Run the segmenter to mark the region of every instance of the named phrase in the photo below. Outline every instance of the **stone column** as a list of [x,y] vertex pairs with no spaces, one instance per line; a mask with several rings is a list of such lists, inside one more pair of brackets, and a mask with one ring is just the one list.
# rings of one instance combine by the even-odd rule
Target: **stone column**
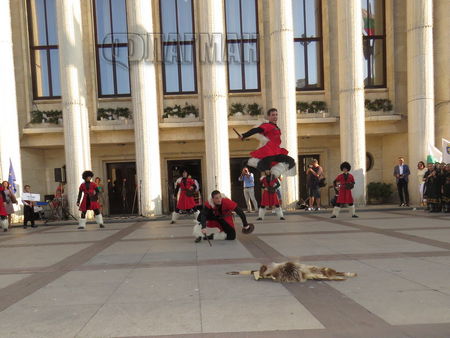
[[205,136],[207,183],[207,194],[216,189],[231,197],[229,144],[228,125],[228,99],[227,76],[227,64],[225,58],[225,24],[224,1],[199,0],[199,13],[200,51],[200,58],[203,59],[201,69],[204,126]]
[[338,32],[337,37],[339,40],[339,98],[340,120],[340,140],[341,160],[349,162],[352,167],[352,172],[356,182],[353,191],[353,197],[356,203],[360,205],[364,205],[366,200],[366,153],[365,130],[364,88],[363,67],[363,59],[361,15],[361,0],[344,0],[338,7]]
[[91,159],[88,114],[86,103],[86,80],[84,72],[82,31],[83,26],[80,0],[57,0],[56,4],[58,20],[58,36],[60,67],[62,102],[64,126],[65,157],[66,163],[66,177],[67,181],[66,192],[68,198],[69,210],[75,215],[79,214],[76,201],[79,185],[82,181],[82,171],[91,169]]
[[434,56],[435,74],[434,78],[435,84],[435,105],[436,127],[436,147],[441,148],[442,137],[450,141],[450,52],[450,22],[449,18],[450,8],[450,2],[447,0],[434,0],[434,29],[433,33],[434,41]]
[[[412,173],[411,177],[415,177],[416,165],[418,161],[425,161],[427,158],[429,145],[434,145],[435,139],[434,109],[433,54],[433,23],[432,0],[407,0],[407,44],[408,100],[408,149],[409,153],[408,160]],[[409,184],[411,200],[414,204],[418,202],[418,188],[417,184]]]
[[298,200],[298,153],[296,103],[295,66],[294,40],[292,9],[292,0],[278,0],[276,1],[269,1],[270,21],[270,47],[272,94],[272,103],[279,113],[278,125],[282,132],[282,146],[289,150],[289,155],[295,160],[297,164],[296,168],[297,172],[295,176],[284,177],[282,182],[283,206],[287,208],[293,208]]
[[2,107],[0,110],[0,121],[4,124],[0,133],[0,173],[2,180],[8,180],[10,161],[12,163],[16,178],[16,185],[19,195],[22,190],[22,176],[20,147],[17,104],[16,99],[16,83],[14,69],[13,42],[12,37],[10,1],[0,1],[0,75],[0,100]]
[[161,194],[161,175],[160,160],[158,106],[156,75],[154,60],[150,55],[146,55],[145,51],[152,48],[146,44],[152,42],[153,24],[153,9],[151,0],[135,0],[127,2],[127,13],[130,41],[132,41],[134,55],[130,58],[131,74],[131,86],[135,132],[136,157],[138,184],[140,188],[140,210],[142,215],[147,216],[161,215],[162,211]]

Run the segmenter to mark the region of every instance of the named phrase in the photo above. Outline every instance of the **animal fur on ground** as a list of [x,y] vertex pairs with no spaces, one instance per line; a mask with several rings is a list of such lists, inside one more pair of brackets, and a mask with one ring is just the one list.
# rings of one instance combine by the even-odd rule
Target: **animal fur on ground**
[[304,282],[307,280],[324,280],[343,281],[350,277],[354,277],[358,274],[347,272],[339,272],[330,268],[303,264],[296,262],[284,262],[282,263],[273,263],[266,265],[262,265],[259,270],[235,271],[226,273],[232,275],[253,275],[256,280],[263,278],[270,279],[280,282]]

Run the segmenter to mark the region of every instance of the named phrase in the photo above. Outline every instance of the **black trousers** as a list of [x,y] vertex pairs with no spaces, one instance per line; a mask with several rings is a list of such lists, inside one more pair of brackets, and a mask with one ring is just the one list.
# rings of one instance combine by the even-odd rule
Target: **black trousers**
[[[99,215],[100,213],[99,209],[95,209],[93,210],[94,214],[95,215]],[[86,216],[86,212],[82,212],[81,214],[81,218],[84,219]]]
[[235,240],[236,236],[236,232],[234,228],[223,219],[215,216],[210,209],[206,210],[204,210],[208,208],[203,208],[202,213],[198,216],[197,220],[202,223],[202,218],[205,217],[207,222],[208,221],[217,221],[221,226],[223,230],[227,236],[226,240]]
[[409,204],[409,197],[408,186],[408,182],[402,179],[399,179],[397,183],[398,194],[399,194],[400,201],[403,205],[403,203]]
[[30,220],[32,226],[36,225],[35,224],[34,219],[34,209],[32,206],[24,205],[24,226],[28,226],[27,225]]
[[295,166],[295,160],[291,157],[287,155],[281,154],[278,155],[268,156],[262,159],[258,162],[257,169],[263,172],[266,170],[270,170],[271,168],[271,163],[274,162],[281,162],[288,163],[288,165],[289,169],[290,169]]

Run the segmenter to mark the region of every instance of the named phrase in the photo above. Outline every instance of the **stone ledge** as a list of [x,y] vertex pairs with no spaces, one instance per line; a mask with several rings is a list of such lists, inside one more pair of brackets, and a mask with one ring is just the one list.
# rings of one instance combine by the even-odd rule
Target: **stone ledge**
[[306,118],[297,118],[297,123],[300,124],[309,124],[328,123],[334,123],[338,121],[338,117],[308,117]]
[[378,115],[366,116],[365,120],[367,121],[365,122],[388,121],[398,121],[402,120],[402,115],[396,114],[394,115]]

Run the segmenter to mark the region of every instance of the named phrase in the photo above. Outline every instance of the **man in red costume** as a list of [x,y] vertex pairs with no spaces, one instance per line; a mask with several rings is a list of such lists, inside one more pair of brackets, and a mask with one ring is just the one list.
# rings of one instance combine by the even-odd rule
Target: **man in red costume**
[[272,176],[269,170],[265,170],[265,176],[261,179],[261,183],[263,190],[262,197],[259,210],[259,214],[257,220],[263,220],[265,216],[266,207],[275,207],[275,211],[280,220],[285,220],[278,196],[277,191],[280,185],[279,179]]
[[295,161],[292,157],[288,156],[288,152],[285,148],[281,148],[281,131],[276,124],[278,119],[278,111],[274,107],[268,110],[267,116],[269,121],[262,124],[258,127],[252,129],[241,135],[241,141],[255,134],[262,134],[264,138],[267,142],[261,147],[250,153],[251,157],[248,162],[248,165],[256,168],[263,172],[270,169],[272,175],[277,178],[282,174],[293,168],[295,165]]
[[195,192],[199,190],[198,182],[190,177],[186,169],[182,171],[182,177],[178,178],[175,184],[175,196],[179,194],[175,211],[172,213],[172,217],[171,224],[175,223],[178,218],[180,214],[194,214],[194,219],[196,219],[199,213],[196,209],[195,197],[194,196]]
[[[100,228],[104,228],[103,219],[102,215],[100,212],[100,206],[98,202],[98,198],[99,190],[96,184],[91,181],[94,175],[93,171],[85,171],[81,174],[84,181],[80,186],[77,201],[77,207],[78,205],[81,212],[81,217],[79,220],[79,224],[78,229],[85,229],[86,225],[86,212],[89,210],[93,210],[95,217],[96,222]],[[83,195],[83,199],[81,200],[82,195]]]
[[8,225],[9,227],[8,218],[8,214],[5,207],[6,196],[3,185],[0,185],[0,223],[2,228],[4,232],[8,231]]
[[[236,212],[241,219],[243,224],[243,228],[242,232],[248,234],[254,230],[253,224],[247,222],[247,220],[243,210],[238,207],[237,203],[227,198],[218,191],[216,190],[211,193],[211,199],[206,202],[198,218],[198,223],[194,226],[193,235],[196,237],[195,242],[197,243],[201,241],[202,237],[205,238],[217,240],[234,240],[236,236],[235,226],[232,213]],[[219,232],[214,233],[207,236],[207,228],[218,228]]]
[[353,175],[349,173],[351,169],[351,165],[347,162],[343,162],[340,166],[340,168],[343,173],[337,176],[334,182],[334,184],[339,192],[336,201],[331,218],[336,218],[339,214],[341,208],[344,204],[348,204],[350,208],[353,218],[358,218],[355,212],[355,207],[353,203],[353,199],[351,190],[353,189],[355,182]]

